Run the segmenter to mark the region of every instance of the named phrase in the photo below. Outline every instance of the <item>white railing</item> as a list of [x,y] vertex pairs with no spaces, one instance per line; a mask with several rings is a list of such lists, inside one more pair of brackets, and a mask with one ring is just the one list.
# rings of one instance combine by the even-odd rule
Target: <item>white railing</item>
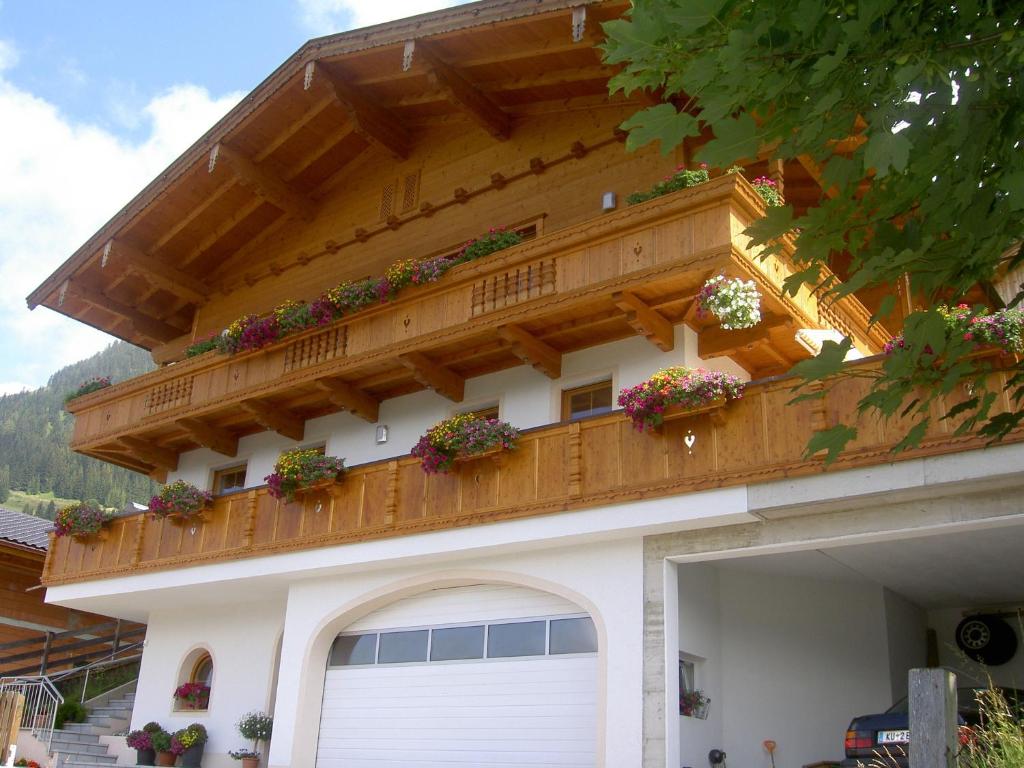
[[56,688],[50,679],[44,676],[32,677],[0,677],[0,695],[7,693],[20,693],[24,698],[20,727],[29,730],[37,740],[45,744],[48,752],[52,736],[58,707],[64,702],[64,697]]

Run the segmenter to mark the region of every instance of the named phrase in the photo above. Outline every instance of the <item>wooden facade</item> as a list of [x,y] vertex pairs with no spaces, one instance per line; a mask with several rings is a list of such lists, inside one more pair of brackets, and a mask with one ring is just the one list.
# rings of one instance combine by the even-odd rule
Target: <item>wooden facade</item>
[[[950,399],[937,406],[931,430],[916,449],[893,455],[891,451],[910,425],[900,420],[884,421],[856,415],[856,403],[870,385],[868,377],[849,378],[833,387],[823,399],[789,405],[795,380],[781,377],[751,384],[742,397],[717,410],[667,422],[660,434],[639,433],[624,415],[617,413],[529,430],[500,462],[487,457],[467,463],[450,475],[424,475],[418,460],[410,457],[354,467],[340,483],[290,504],[275,500],[263,487],[218,497],[204,522],[194,525],[143,514],[115,519],[105,540],[82,543],[68,537],[53,541],[42,581],[54,585],[144,571],[165,569],[524,518],[644,499],[661,498],[695,491],[795,477],[982,448],[983,438],[954,435],[956,423],[937,418],[955,403]],[[827,468],[819,457],[805,458],[804,451],[811,431],[842,422],[857,424],[861,434],[840,459]],[[997,409],[1009,409],[1006,393],[1001,393]],[[1005,440],[1009,443],[1024,439],[1019,430]],[[689,434],[695,438],[690,449],[683,440]],[[878,366],[870,359],[859,365]]]

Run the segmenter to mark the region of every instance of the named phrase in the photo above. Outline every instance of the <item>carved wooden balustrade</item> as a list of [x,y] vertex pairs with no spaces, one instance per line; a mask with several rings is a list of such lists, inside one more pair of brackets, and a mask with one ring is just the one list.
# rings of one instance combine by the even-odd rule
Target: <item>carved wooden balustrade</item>
[[[638,433],[622,412],[529,430],[500,463],[486,458],[470,462],[451,475],[425,475],[414,457],[355,466],[338,485],[290,504],[277,501],[262,487],[217,498],[206,522],[193,526],[142,514],[114,519],[105,540],[83,543],[67,537],[52,540],[42,581],[50,585],[442,530],[737,485],[880,464],[985,447],[983,438],[953,435],[956,423],[933,418],[933,426],[918,448],[894,455],[889,452],[910,426],[905,421],[856,416],[856,403],[870,384],[863,378],[852,378],[834,386],[824,398],[790,405],[794,379],[776,378],[749,385],[743,397],[712,413],[705,412],[666,423],[660,434]],[[812,431],[841,422],[858,424],[861,433],[846,453],[827,469],[819,458],[804,458],[804,449]],[[1024,431],[1009,435],[1007,443],[1024,439]],[[995,410],[1010,406],[1002,394]]]
[[[868,313],[853,297],[826,308],[806,289],[795,297],[781,297],[778,288],[793,268],[786,257],[759,258],[742,233],[764,210],[762,201],[738,173],[604,216],[584,224],[556,231],[453,270],[436,283],[407,289],[395,300],[286,339],[259,351],[231,356],[208,353],[80,398],[68,406],[76,417],[72,446],[77,451],[157,476],[176,467],[178,453],[201,445],[234,456],[238,437],[268,428],[300,441],[305,419],[347,408],[373,422],[380,401],[428,386],[453,400],[461,400],[464,379],[527,362],[556,379],[563,353],[640,333],[662,349],[672,348],[672,325],[684,322],[699,330],[701,357],[731,356],[755,375],[779,374],[810,353],[793,336],[798,328],[832,328],[851,336],[863,352],[877,352],[887,338],[883,330],[868,327]],[[762,288],[765,322],[749,332],[724,332],[696,315],[694,297],[702,282],[720,272],[755,280]]]

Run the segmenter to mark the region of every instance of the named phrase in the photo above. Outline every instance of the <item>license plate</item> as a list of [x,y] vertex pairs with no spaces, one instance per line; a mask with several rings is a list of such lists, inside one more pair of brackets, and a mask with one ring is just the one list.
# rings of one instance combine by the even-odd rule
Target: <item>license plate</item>
[[877,743],[881,744],[896,743],[904,743],[909,742],[910,734],[909,730],[884,730],[877,733]]

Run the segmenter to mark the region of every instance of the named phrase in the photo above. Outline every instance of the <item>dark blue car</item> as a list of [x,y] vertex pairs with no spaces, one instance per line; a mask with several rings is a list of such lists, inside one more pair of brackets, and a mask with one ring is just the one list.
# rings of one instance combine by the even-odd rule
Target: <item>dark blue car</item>
[[[851,721],[845,736],[845,750],[846,758],[841,764],[842,768],[853,768],[857,766],[908,768],[909,742],[910,738],[908,706],[908,700],[904,697],[884,713],[858,716]],[[957,688],[957,703],[958,715],[961,726],[973,726],[979,723],[980,717],[977,695],[982,689],[971,687]],[[1019,708],[1024,699],[1024,691],[1004,688],[1002,692],[1012,707]]]

